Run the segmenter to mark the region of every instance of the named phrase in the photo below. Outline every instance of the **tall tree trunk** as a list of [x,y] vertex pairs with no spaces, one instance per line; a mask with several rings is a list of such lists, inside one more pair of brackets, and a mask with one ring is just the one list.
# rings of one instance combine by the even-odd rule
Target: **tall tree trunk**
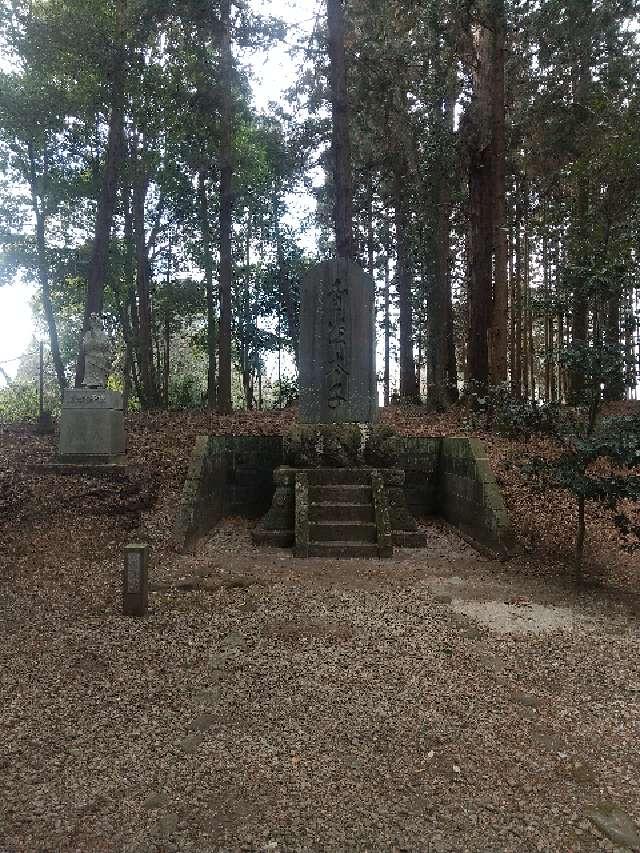
[[140,362],[139,335],[139,324],[136,299],[135,243],[131,194],[130,187],[127,191],[127,200],[125,205],[124,222],[125,255],[124,270],[125,287],[123,297],[122,317],[123,331],[127,353],[127,361],[130,373],[130,384],[140,400],[142,396],[138,366]]
[[531,320],[530,315],[529,261],[529,194],[527,177],[525,174],[523,182],[523,194],[524,216],[522,240],[522,255],[523,277],[522,283],[523,293],[523,318],[522,341],[522,377],[523,395],[525,400],[529,400],[530,354],[529,348],[530,338],[529,332]]
[[[569,262],[577,266],[581,264],[585,244],[589,237],[587,232],[590,201],[589,175],[580,170],[574,181],[574,189],[575,199],[572,226],[569,241]],[[583,110],[591,110],[589,102],[592,78],[592,53],[591,36],[578,29],[575,47],[576,65],[572,68],[574,104]],[[572,347],[579,349],[588,343],[589,312],[587,295],[584,289],[579,285],[574,287],[571,297],[572,328],[571,333]],[[583,398],[585,387],[584,371],[577,366],[569,371],[569,386],[570,402],[577,403]],[[592,12],[592,0],[582,0],[582,19],[587,21]]]
[[350,115],[347,81],[345,51],[345,22],[343,0],[327,0],[328,43],[330,64],[330,81],[332,112],[332,148],[334,175],[334,217],[336,236],[336,253],[338,257],[352,259],[356,257],[353,233],[353,186],[349,121]]
[[231,46],[230,0],[221,0],[220,35],[221,72],[220,87],[221,112],[220,121],[220,195],[219,218],[220,260],[219,290],[220,294],[219,369],[219,383],[218,412],[227,414],[232,412],[232,293],[233,268],[232,245],[233,196],[233,116],[232,83],[233,61]]
[[530,237],[530,214],[528,188],[528,182],[526,182],[527,194],[525,203],[525,286],[527,297],[527,324],[526,333],[528,336],[528,349],[529,363],[528,367],[530,379],[531,398],[534,402],[536,398],[535,350],[533,334],[533,309],[531,283],[531,260]]
[[391,244],[389,217],[388,211],[385,211],[384,216],[384,248],[385,252],[384,261],[384,370],[383,383],[384,407],[390,406],[390,343],[391,331],[390,308],[390,264],[389,259]]
[[473,26],[472,33],[475,55],[472,65],[473,91],[471,104],[467,112],[469,163],[469,214],[470,266],[468,304],[469,316],[468,369],[469,379],[481,387],[505,381],[507,377],[508,318],[507,251],[505,224],[505,163],[504,0],[487,0],[481,3],[481,17]]
[[426,276],[424,268],[420,275],[418,290],[419,299],[418,302],[418,316],[415,324],[417,341],[416,377],[418,394],[419,399],[422,391],[423,355],[423,326],[425,319],[425,299],[424,292]]
[[198,187],[198,200],[200,224],[202,239],[202,252],[206,291],[207,317],[207,404],[209,409],[214,409],[216,405],[216,339],[217,335],[215,311],[215,298],[213,280],[213,260],[211,230],[205,171],[203,167],[199,172]]
[[508,251],[505,205],[505,82],[504,78],[505,58],[505,17],[504,0],[492,0],[492,98],[493,136],[492,142],[493,212],[494,279],[491,317],[490,322],[490,347],[489,360],[491,385],[507,381],[508,317],[508,284],[507,273]]
[[242,314],[242,367],[245,402],[247,410],[253,409],[252,369],[250,359],[251,351],[250,351],[252,318],[250,306],[250,257],[252,222],[251,211],[249,207],[247,225],[245,249],[245,270]]
[[[564,300],[560,299],[558,306],[558,342],[557,346],[558,352],[557,380],[558,384],[558,401],[564,403],[568,401],[568,385],[567,372],[562,359],[562,355],[568,343],[566,316],[564,305]],[[556,236],[556,253],[555,288],[557,294],[562,294],[562,271],[566,266],[565,248],[562,228]]]
[[171,324],[171,285],[172,263],[172,253],[173,249],[171,228],[169,229],[168,242],[168,250],[166,280],[166,289],[167,293],[166,297],[164,321],[163,351],[164,353],[162,374],[163,378],[163,402],[165,409],[169,410],[169,384],[170,362]]
[[613,371],[613,375],[609,374],[605,381],[604,395],[606,400],[623,400],[625,388],[621,337],[620,304],[622,297],[622,292],[615,292],[607,299],[607,316],[605,332],[605,340],[611,358],[615,358],[618,353],[620,357],[620,367]]
[[[154,336],[155,350],[155,374],[159,382],[162,375],[162,364],[161,341],[160,329]],[[159,384],[156,390],[156,398],[159,403],[160,401],[160,389]]]
[[521,185],[516,179],[515,192],[515,204],[514,245],[515,255],[512,308],[514,340],[514,358],[511,379],[511,390],[513,396],[520,397],[522,393],[522,322],[523,310],[522,287],[522,235],[521,231],[522,215]]
[[509,274],[510,296],[510,329],[509,352],[509,364],[511,395],[517,397],[517,388],[514,379],[517,374],[515,369],[516,347],[516,286],[514,258],[515,249],[514,224],[512,220],[509,227]]
[[625,360],[625,387],[635,392],[636,380],[634,349],[635,342],[634,335],[636,322],[634,308],[634,289],[632,280],[628,285],[624,298],[625,313],[624,314],[624,338]]
[[36,247],[38,263],[38,277],[42,294],[43,308],[46,319],[53,362],[61,398],[68,384],[61,355],[54,309],[51,294],[46,243],[46,220],[45,205],[43,200],[39,200],[38,185],[34,146],[32,140],[28,144],[29,170],[29,178],[32,206],[35,220]]
[[542,264],[544,307],[543,312],[544,334],[544,402],[551,402],[551,365],[553,332],[552,317],[550,302],[550,281],[549,258],[549,240],[547,226],[547,207],[546,200],[543,204],[542,221]]
[[459,395],[458,384],[458,366],[456,352],[456,343],[454,327],[454,317],[452,291],[452,279],[451,262],[448,267],[447,306],[447,379],[449,397],[453,401],[457,400]]
[[530,308],[529,315],[528,331],[529,337],[529,352],[531,399],[535,401],[536,397],[536,384],[537,382],[535,370],[535,362],[536,354],[533,333],[533,313]]
[[468,380],[485,389],[489,382],[489,336],[493,297],[493,260],[495,184],[493,170],[494,164],[493,125],[494,119],[493,42],[488,19],[474,28],[473,37],[476,50],[476,60],[473,67],[473,91],[471,104],[468,111],[469,125],[469,252],[468,305],[469,319],[467,357]]
[[124,227],[125,247],[122,282],[114,279],[113,292],[122,328],[125,351],[123,386],[123,400],[124,410],[127,411],[133,388],[138,394],[139,388],[136,372],[133,338],[129,314],[130,290],[133,277],[134,248],[133,243],[133,228],[130,193],[129,188],[126,189],[124,200]]
[[436,243],[435,252],[435,267],[428,298],[427,331],[427,366],[428,400],[436,406],[446,405],[451,378],[448,374],[449,370],[448,347],[449,323],[449,299],[450,281],[449,266],[450,244],[450,194],[446,175],[438,175]]
[[[428,398],[436,406],[447,405],[457,394],[457,370],[455,362],[455,343],[453,339],[453,314],[450,261],[451,213],[452,206],[450,186],[451,177],[446,166],[446,161],[441,160],[438,169],[435,197],[437,213],[434,257],[435,263],[428,299],[427,330],[427,364]],[[448,130],[452,127],[454,102],[450,94],[442,102],[443,129]]]
[[[558,349],[559,353],[562,353],[566,345],[565,332],[565,316],[564,311],[560,308],[558,315]],[[565,402],[566,398],[566,384],[565,371],[561,361],[559,361],[558,368],[558,396],[559,402]]]
[[145,203],[147,191],[147,178],[145,173],[143,144],[139,143],[134,145],[136,160],[133,189],[134,207],[134,224],[136,259],[136,286],[138,301],[138,317],[139,321],[138,340],[139,367],[142,390],[142,403],[145,409],[154,408],[158,402],[154,362],[151,302],[149,284],[149,264],[145,232]]
[[[442,254],[439,264],[440,269],[444,268],[446,272],[445,292],[446,312],[446,354],[447,366],[445,378],[449,398],[452,402],[458,399],[458,371],[457,367],[452,288],[451,218],[453,205],[450,191],[447,187],[447,192],[441,198],[441,207],[439,211],[439,247]],[[446,123],[449,131],[453,132],[455,123],[455,106],[458,94],[457,83],[457,75],[450,70],[444,109]],[[444,255],[445,244],[447,252],[446,259]]]
[[370,278],[374,279],[375,275],[374,261],[375,257],[374,213],[374,190],[372,168],[367,169],[367,196],[366,219],[367,270]]
[[396,286],[399,298],[400,352],[400,396],[404,399],[418,401],[419,396],[413,351],[413,323],[412,296],[413,274],[410,253],[410,240],[405,206],[406,200],[403,191],[403,176],[398,168],[395,175],[394,192],[396,235]]
[[[588,338],[588,309],[587,296],[580,284],[574,287],[571,297],[571,339],[572,347],[579,348],[587,344]],[[589,194],[586,176],[580,175],[577,180],[575,219],[572,241],[572,262],[580,263],[582,236],[582,231],[586,226],[586,221],[589,205]],[[585,381],[584,371],[578,367],[573,367],[569,372],[569,386],[570,402],[575,403],[580,401],[584,393]]]
[[491,207],[492,195],[490,165],[487,147],[473,152],[471,156],[469,179],[470,200],[469,219],[469,243],[470,247],[468,293],[469,329],[467,351],[468,380],[478,384],[480,388],[486,388],[489,381],[488,340],[492,284],[492,214]]
[[169,395],[170,361],[170,355],[171,333],[170,318],[168,308],[165,313],[164,323],[163,360],[163,402],[165,409],[169,409],[170,402]]
[[552,402],[558,402],[558,388],[557,373],[555,365],[559,361],[558,356],[561,350],[561,344],[556,338],[555,330],[556,314],[556,309],[558,301],[557,277],[559,262],[559,248],[555,230],[552,226],[549,237],[550,253],[548,271],[550,305],[548,307],[548,313],[550,348],[550,393]]
[[109,245],[113,221],[120,168],[123,156],[124,111],[126,83],[126,26],[127,0],[116,0],[116,37],[110,69],[111,74],[110,103],[111,109],[105,163],[97,206],[94,238],[88,274],[83,324],[80,338],[76,371],[76,386],[80,386],[84,378],[84,354],[82,344],[83,333],[89,329],[91,313],[102,314],[108,262]]
[[276,258],[278,270],[279,294],[279,300],[284,306],[296,364],[298,363],[299,334],[297,314],[292,292],[287,261],[282,240],[278,196],[274,191],[273,200],[273,212],[276,246]]

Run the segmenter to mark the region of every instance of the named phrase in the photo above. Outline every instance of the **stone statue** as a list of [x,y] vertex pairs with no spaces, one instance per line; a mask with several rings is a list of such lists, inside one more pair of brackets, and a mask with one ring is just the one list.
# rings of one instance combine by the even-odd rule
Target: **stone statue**
[[90,316],[90,329],[83,335],[84,362],[85,366],[83,386],[105,388],[111,364],[110,347],[109,339],[103,329],[99,316],[95,313]]

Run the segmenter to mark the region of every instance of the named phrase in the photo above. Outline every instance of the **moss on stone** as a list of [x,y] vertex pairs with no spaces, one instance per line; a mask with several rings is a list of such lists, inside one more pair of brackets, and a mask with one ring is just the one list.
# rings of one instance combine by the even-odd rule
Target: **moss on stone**
[[298,468],[316,468],[321,467],[338,468],[357,467],[362,464],[361,452],[362,434],[358,424],[333,424],[331,425],[298,425],[289,430],[284,439],[285,464]]

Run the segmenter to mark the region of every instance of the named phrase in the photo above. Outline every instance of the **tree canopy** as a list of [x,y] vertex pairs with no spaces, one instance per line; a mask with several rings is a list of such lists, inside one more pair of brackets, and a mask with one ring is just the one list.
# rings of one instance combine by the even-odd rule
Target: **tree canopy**
[[[174,5],[146,0],[5,0],[0,10],[0,38],[7,59],[0,74],[1,284],[21,276],[38,284],[35,310],[47,332],[57,389],[82,380],[81,334],[93,310],[102,313],[119,352],[113,380],[144,408],[203,403],[220,409],[268,404],[259,391],[276,361],[296,362],[300,280],[313,260],[334,252],[352,254],[376,281],[379,294],[380,376],[385,403],[395,395],[446,407],[464,390],[507,384],[513,398],[580,402],[589,389],[586,367],[574,354],[605,345],[618,359],[599,389],[608,400],[637,395],[638,365],[640,145],[639,43],[635,0],[519,0],[330,0],[297,52],[298,82],[268,116],[255,111],[246,57],[252,50],[284,49],[285,24],[257,13],[251,3],[191,0]],[[290,216],[292,193],[303,186],[315,192],[318,245],[312,248]]]

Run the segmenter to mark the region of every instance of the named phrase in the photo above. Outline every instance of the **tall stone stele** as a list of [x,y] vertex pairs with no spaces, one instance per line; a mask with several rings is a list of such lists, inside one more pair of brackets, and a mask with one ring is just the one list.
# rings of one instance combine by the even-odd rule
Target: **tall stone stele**
[[126,448],[122,394],[105,388],[111,364],[110,342],[102,327],[99,317],[93,313],[90,322],[90,328],[83,337],[83,348],[85,360],[84,382],[82,388],[66,388],[61,415],[60,438],[58,462],[65,464],[93,465],[118,463],[123,460]]
[[303,423],[316,424],[345,423],[373,423],[377,413],[376,342],[375,319],[375,283],[356,263],[343,259],[335,259],[318,264],[307,276],[302,285],[299,354],[300,390],[300,418]]

